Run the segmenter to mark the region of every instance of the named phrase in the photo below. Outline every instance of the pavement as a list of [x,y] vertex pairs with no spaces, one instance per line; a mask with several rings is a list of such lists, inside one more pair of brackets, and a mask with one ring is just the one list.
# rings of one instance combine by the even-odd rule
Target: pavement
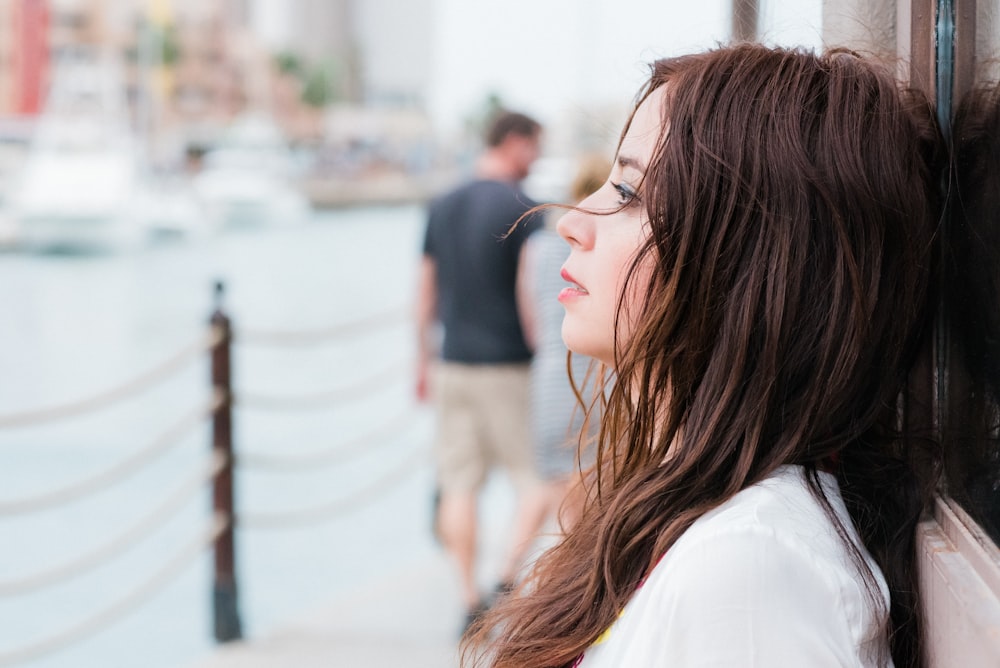
[[[458,668],[458,642],[465,616],[456,575],[444,550],[439,547],[411,551],[400,545],[398,568],[373,581],[361,582],[355,589],[288,621],[270,633],[220,646],[210,654],[181,668],[425,668]],[[495,477],[488,482],[480,502],[480,538],[478,549],[477,578],[481,591],[488,592],[494,587],[509,533],[509,524],[514,508],[513,488],[501,477]],[[529,560],[551,545],[554,526],[547,526],[529,553]]]
[[454,576],[443,552],[405,566],[394,573],[293,620],[286,625],[263,637],[227,644],[186,668],[399,668],[458,668],[457,644],[463,616]]

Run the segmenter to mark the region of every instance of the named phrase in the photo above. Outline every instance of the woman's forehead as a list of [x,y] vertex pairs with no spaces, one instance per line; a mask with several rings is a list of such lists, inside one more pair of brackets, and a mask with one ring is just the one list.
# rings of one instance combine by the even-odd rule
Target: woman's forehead
[[652,153],[660,138],[662,130],[662,115],[664,100],[664,87],[661,86],[648,95],[636,110],[625,136],[622,140],[618,155],[618,163],[622,168],[633,167],[639,171],[644,173],[652,157]]

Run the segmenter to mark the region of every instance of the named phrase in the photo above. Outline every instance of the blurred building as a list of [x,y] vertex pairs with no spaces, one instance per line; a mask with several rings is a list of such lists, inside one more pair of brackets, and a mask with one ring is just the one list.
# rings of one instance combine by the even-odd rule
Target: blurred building
[[392,0],[356,0],[356,29],[359,53],[358,61],[363,101],[369,106],[427,108],[427,93],[430,88],[434,14],[432,0],[409,0],[403,3]]
[[251,9],[249,0],[1,0],[0,5],[0,128],[30,132],[31,119],[41,113],[61,63],[86,61],[120,70],[114,75],[121,80],[134,129],[149,141],[155,153],[162,137],[168,137],[170,146],[176,147],[212,134],[265,96],[268,62],[250,28]]
[[32,120],[44,111],[46,96],[64,61],[90,61],[116,70],[113,78],[120,82],[132,127],[154,163],[175,166],[188,153],[208,148],[235,119],[249,112],[271,117],[292,143],[314,150],[321,173],[366,175],[384,169],[423,170],[433,162],[432,129],[425,110],[431,72],[433,0],[121,0],[0,0],[0,134],[29,134]]
[[319,147],[319,171],[336,173],[341,176],[368,175],[388,169],[422,170],[432,159],[430,146],[432,131],[425,109],[431,69],[433,0],[254,0],[252,7],[254,29],[263,44],[275,56],[277,69],[268,100],[273,115],[292,137]]
[[0,115],[33,115],[39,113],[42,106],[44,90],[48,80],[50,12],[48,0],[8,0],[0,3]]
[[129,94],[137,108],[144,110],[139,119],[155,134],[167,132],[181,135],[186,142],[188,133],[197,136],[211,133],[240,113],[250,104],[254,82],[253,71],[258,64],[249,37],[247,3],[233,0],[129,0],[132,5],[132,26],[125,49],[130,67]]
[[327,96],[332,100],[354,103],[360,101],[360,87],[358,65],[358,45],[355,32],[357,2],[353,0],[253,0],[251,23],[256,34],[266,49],[285,60],[285,73],[298,75],[305,86],[313,78],[326,77]]

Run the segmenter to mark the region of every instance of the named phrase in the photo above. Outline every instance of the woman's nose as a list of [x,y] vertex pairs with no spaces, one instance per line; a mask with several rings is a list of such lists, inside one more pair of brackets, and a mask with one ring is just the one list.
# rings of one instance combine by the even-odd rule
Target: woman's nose
[[589,249],[593,244],[593,230],[592,215],[579,210],[570,209],[557,221],[556,230],[560,235],[572,248]]

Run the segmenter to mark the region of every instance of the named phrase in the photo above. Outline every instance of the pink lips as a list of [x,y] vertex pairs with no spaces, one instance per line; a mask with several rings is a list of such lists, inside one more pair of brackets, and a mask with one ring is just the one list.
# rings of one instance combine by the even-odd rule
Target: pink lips
[[578,284],[565,268],[563,268],[560,275],[564,280],[574,285],[565,288],[558,294],[558,301],[565,303],[566,301],[588,295],[588,291]]

